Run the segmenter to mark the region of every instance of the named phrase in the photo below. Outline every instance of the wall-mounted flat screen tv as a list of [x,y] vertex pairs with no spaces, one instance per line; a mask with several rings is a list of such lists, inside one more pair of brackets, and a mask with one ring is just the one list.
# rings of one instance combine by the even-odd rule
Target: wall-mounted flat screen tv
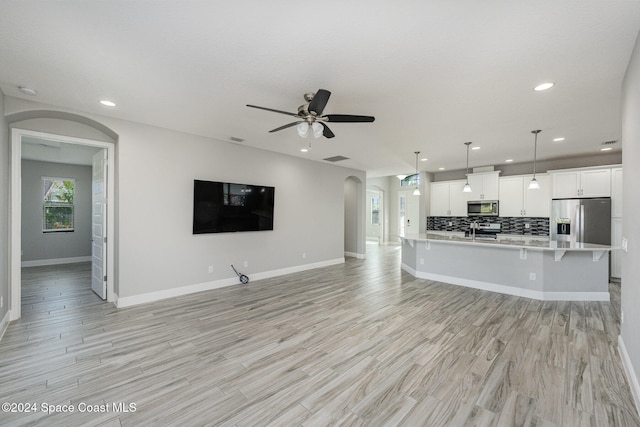
[[273,230],[274,198],[275,188],[267,186],[194,180],[193,229],[194,234]]

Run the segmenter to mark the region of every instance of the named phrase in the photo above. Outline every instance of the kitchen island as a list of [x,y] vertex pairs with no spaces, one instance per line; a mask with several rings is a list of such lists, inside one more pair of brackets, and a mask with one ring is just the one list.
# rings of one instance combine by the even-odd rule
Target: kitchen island
[[541,300],[602,301],[609,301],[609,252],[616,248],[606,245],[542,240],[523,236],[504,236],[493,239],[473,239],[457,233],[445,234],[427,234],[400,236],[402,243],[402,268],[416,277],[436,281]]

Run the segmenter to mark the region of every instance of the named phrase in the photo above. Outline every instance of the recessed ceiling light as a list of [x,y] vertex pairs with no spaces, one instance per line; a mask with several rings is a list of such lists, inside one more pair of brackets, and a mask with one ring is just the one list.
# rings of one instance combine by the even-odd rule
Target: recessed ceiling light
[[508,159],[504,161],[507,163],[513,162],[513,159]]
[[478,150],[482,147],[476,146],[475,146],[470,149],[472,150]]
[[605,148],[601,148],[600,151],[611,151],[612,149],[612,147],[603,147]]
[[32,96],[36,96],[37,94],[36,90],[26,87],[20,87],[18,88],[20,92],[26,95]]
[[543,91],[549,89],[554,86],[554,83],[550,82],[545,82],[547,83],[542,83],[538,85],[533,89],[536,91]]
[[445,170],[445,168],[444,167],[441,167],[437,170],[443,171],[441,170]]
[[559,138],[554,138],[553,141],[556,142],[561,142],[565,140],[565,138],[563,137],[557,137]]
[[301,148],[300,151],[305,153],[309,151],[309,149],[307,148]]
[[100,103],[105,106],[111,107],[115,107],[117,105],[113,102],[108,100],[100,100]]
[[419,159],[422,161],[428,161],[428,158],[421,158],[423,159]]

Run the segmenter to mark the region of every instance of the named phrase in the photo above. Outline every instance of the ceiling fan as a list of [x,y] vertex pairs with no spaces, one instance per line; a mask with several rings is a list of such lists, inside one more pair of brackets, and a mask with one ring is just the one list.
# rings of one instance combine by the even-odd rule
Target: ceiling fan
[[271,133],[298,125],[298,132],[300,136],[306,137],[310,128],[315,138],[322,136],[332,139],[335,135],[325,123],[345,123],[372,122],[376,119],[372,116],[337,114],[331,114],[323,115],[323,111],[329,99],[331,92],[324,89],[320,89],[315,93],[307,93],[303,95],[306,103],[298,107],[298,113],[293,113],[254,105],[246,104],[250,107],[292,116],[297,118],[297,121],[284,125],[269,131]]

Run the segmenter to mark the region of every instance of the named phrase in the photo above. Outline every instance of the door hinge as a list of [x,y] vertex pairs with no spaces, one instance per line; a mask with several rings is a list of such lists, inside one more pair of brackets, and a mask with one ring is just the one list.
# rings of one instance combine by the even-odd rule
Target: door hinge
[[107,280],[107,275],[105,275],[103,279],[104,282],[108,281]]
[[104,239],[103,242],[106,243],[107,243],[107,237],[102,238]]

